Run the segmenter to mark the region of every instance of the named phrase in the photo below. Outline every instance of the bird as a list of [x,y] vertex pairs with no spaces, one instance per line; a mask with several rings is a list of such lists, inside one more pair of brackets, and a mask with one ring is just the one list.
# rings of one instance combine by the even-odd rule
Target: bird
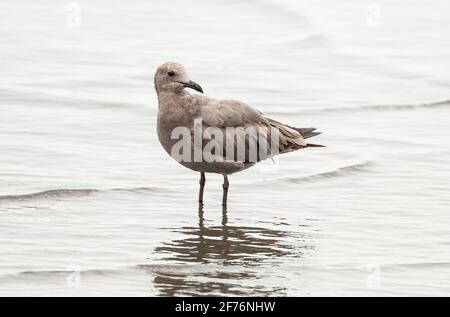
[[[310,147],[320,147],[324,145],[308,143],[305,140],[320,134],[315,128],[297,128],[280,122],[266,116],[261,112],[247,104],[236,100],[220,100],[205,95],[202,87],[190,79],[183,65],[176,62],[166,62],[157,68],[154,78],[154,84],[158,100],[157,133],[159,141],[166,152],[184,166],[192,170],[200,173],[198,202],[202,207],[204,202],[203,197],[206,180],[205,173],[215,173],[223,175],[223,185],[222,206],[226,209],[229,186],[228,175],[245,170],[262,160],[278,155]],[[245,150],[243,155],[237,155],[241,146]],[[180,137],[185,137],[184,143],[180,146]],[[245,128],[257,132],[247,134]],[[252,149],[257,154],[251,156]],[[264,135],[261,131],[270,131]],[[266,145],[270,140],[275,142]],[[210,151],[205,153],[207,147]]]

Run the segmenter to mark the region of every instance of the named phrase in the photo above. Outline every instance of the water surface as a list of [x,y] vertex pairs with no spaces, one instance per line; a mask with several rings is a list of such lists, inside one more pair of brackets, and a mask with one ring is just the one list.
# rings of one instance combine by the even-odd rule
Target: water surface
[[[447,1],[378,1],[375,5],[358,1],[225,1],[80,1],[81,17],[79,28],[69,22],[74,7],[59,1],[48,0],[37,3],[4,0],[0,6],[0,149],[0,295],[123,295],[128,296],[219,295],[303,296],[322,295],[450,295],[450,215],[450,148],[448,144],[450,107],[450,25]],[[231,177],[228,211],[221,210],[221,176],[207,175],[204,209],[199,209],[196,201],[199,175],[178,165],[161,149],[156,134],[157,102],[152,83],[155,67],[170,59],[185,64],[190,75],[212,97],[245,100],[272,118],[300,127],[317,126],[324,134],[315,139],[329,147],[284,154],[275,165],[268,162]]]

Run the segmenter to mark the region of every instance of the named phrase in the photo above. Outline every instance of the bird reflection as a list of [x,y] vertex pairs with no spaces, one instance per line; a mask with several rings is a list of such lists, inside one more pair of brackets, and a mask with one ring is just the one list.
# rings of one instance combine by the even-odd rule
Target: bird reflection
[[[313,249],[312,245],[307,243],[312,239],[308,235],[261,227],[228,225],[227,210],[222,210],[222,226],[205,226],[204,210],[200,205],[198,213],[199,217],[198,226],[194,227],[183,227],[174,231],[184,234],[185,238],[165,243],[161,246],[156,248],[155,252],[163,256],[164,269],[159,270],[151,269],[156,276],[153,282],[163,296],[192,295],[256,295],[264,296],[284,294],[285,289],[281,287],[269,287],[257,283],[259,278],[256,268],[261,266],[272,267],[283,261],[286,261],[286,257],[301,257],[309,250]],[[291,239],[299,239],[303,242],[300,247],[293,244]],[[176,265],[176,269],[167,269],[170,264]],[[240,281],[245,281],[246,287],[242,286]]]

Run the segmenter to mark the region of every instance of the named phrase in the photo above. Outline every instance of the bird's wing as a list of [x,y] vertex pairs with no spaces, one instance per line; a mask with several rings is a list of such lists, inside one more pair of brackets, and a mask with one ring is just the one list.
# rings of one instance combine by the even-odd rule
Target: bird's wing
[[219,127],[243,127],[247,125],[258,125],[262,124],[266,125],[268,124],[267,120],[263,117],[262,113],[242,102],[233,100],[219,100],[221,101],[209,102],[201,107],[201,112],[202,118],[204,123],[210,126]]
[[[236,161],[253,162],[263,160],[273,156],[275,154],[287,152],[307,146],[300,132],[288,126],[266,117],[261,112],[242,102],[233,100],[225,100],[203,99],[201,110],[201,115],[203,127],[204,142],[203,147],[209,142],[209,149],[214,148],[223,150],[214,150],[214,155],[221,157],[225,160],[229,160],[231,156]],[[272,137],[273,129],[277,129],[277,143],[278,149],[275,151]],[[216,136],[211,133],[215,130],[207,128],[215,128],[219,130],[222,136],[221,140],[216,139]],[[232,146],[227,145],[226,140],[233,140]],[[244,151],[245,158],[244,159],[242,151]],[[231,151],[233,155],[230,156]]]
[[263,113],[242,102],[233,100],[221,100],[212,107],[203,107],[202,112],[205,123],[211,126],[226,127],[247,127],[252,126],[256,128],[260,127],[273,128],[277,129],[279,132],[279,151],[282,152],[290,151],[302,147],[307,146],[302,133],[294,128],[269,118],[265,117]]

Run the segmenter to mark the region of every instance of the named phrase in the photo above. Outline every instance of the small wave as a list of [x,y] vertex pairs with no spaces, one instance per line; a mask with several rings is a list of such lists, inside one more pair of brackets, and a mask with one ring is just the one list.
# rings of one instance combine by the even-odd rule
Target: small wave
[[365,106],[343,107],[330,107],[315,109],[308,109],[302,110],[295,112],[285,112],[277,110],[275,111],[267,111],[267,114],[274,115],[284,115],[303,114],[342,113],[349,112],[390,111],[401,111],[405,110],[426,109],[442,108],[446,107],[450,107],[450,100],[446,100],[444,101],[418,104],[390,105],[373,105]]
[[[32,270],[0,275],[0,280],[21,279],[36,278],[34,279],[67,276],[75,272],[78,272],[85,277],[90,276],[103,276],[110,275],[127,274],[131,272],[141,272],[155,274],[192,275],[219,272],[224,268],[219,265],[211,264],[203,265],[203,266],[183,264],[171,265],[166,263],[164,264],[140,264],[129,266],[125,266],[113,268],[98,268],[82,269],[77,266],[68,266],[67,269],[53,270]],[[239,273],[239,269],[227,268],[228,271],[236,270]]]
[[322,265],[306,266],[302,266],[303,271],[309,270],[310,271],[342,271],[340,272],[349,271],[356,271],[354,270],[370,272],[374,270],[374,269],[378,269],[383,272],[396,272],[406,270],[422,270],[439,269],[443,269],[447,270],[450,266],[450,262],[417,262],[415,263],[388,263],[380,264],[368,263],[364,264],[358,263],[345,263],[333,265]]
[[59,279],[66,278],[75,273],[79,273],[85,277],[93,276],[120,275],[128,274],[129,272],[136,271],[136,269],[131,267],[124,268],[108,269],[80,269],[75,266],[73,268],[69,267],[65,270],[37,270],[23,271],[15,273],[0,275],[0,281],[5,282],[13,280],[25,280],[29,281],[31,279],[36,280],[43,279],[47,280],[51,278],[55,278]]
[[0,201],[21,201],[25,200],[46,199],[72,197],[81,197],[104,192],[130,192],[134,193],[145,192],[143,193],[151,192],[155,192],[161,190],[161,188],[153,187],[139,187],[137,188],[127,188],[99,189],[61,189],[49,190],[33,193],[26,194],[8,195],[0,196]]
[[198,265],[191,265],[185,264],[171,265],[166,263],[164,264],[140,264],[129,266],[124,266],[113,268],[101,268],[81,269],[77,266],[70,266],[66,269],[56,270],[35,270],[23,271],[4,275],[1,277],[48,277],[58,275],[68,275],[76,271],[84,275],[98,276],[136,271],[143,271],[149,273],[185,274],[192,273],[205,273],[218,271],[222,268],[220,265],[210,264],[199,267]]
[[392,269],[392,270],[413,269],[448,269],[450,266],[450,262],[419,262],[415,263],[408,263],[388,264],[381,266],[387,270]]
[[324,172],[311,174],[305,176],[295,177],[291,177],[287,178],[287,180],[294,183],[298,183],[312,180],[319,179],[335,177],[345,176],[355,172],[363,171],[370,166],[374,164],[370,161],[366,161],[364,162],[358,163],[340,167],[335,169],[331,171]]
[[76,197],[89,195],[93,193],[98,192],[98,190],[92,189],[58,189],[56,190],[48,190],[40,192],[25,194],[10,195],[0,196],[0,201],[5,200],[28,200],[46,198],[57,198],[61,197],[74,196]]
[[344,112],[367,111],[389,111],[410,110],[424,108],[429,108],[450,107],[450,100],[445,100],[445,101],[417,104],[392,105],[376,105],[356,107],[329,108],[321,109],[317,111],[324,112]]
[[[94,276],[119,275],[128,274],[134,272],[142,272],[154,274],[183,275],[196,275],[208,273],[224,272],[224,266],[211,263],[205,264],[201,266],[197,265],[183,264],[172,264],[162,263],[160,264],[140,264],[110,268],[102,268],[80,269],[76,266],[61,270],[32,270],[0,275],[0,280],[15,278],[46,278],[64,276],[68,276],[76,271],[85,276]],[[385,270],[420,269],[445,268],[450,267],[450,262],[418,262],[416,263],[390,263],[379,265],[380,269]],[[353,270],[358,269],[365,270],[369,268],[364,265],[360,265],[342,264],[344,265],[318,266],[307,266],[303,267],[304,270],[308,269],[313,270]],[[226,267],[226,272],[249,273],[241,267]]]
[[[23,276],[37,276],[46,277],[54,275],[67,275],[78,271],[76,267],[75,266],[73,270],[67,269],[69,270],[58,270],[36,271],[23,271],[16,274],[16,275]],[[117,269],[88,269],[86,270],[79,270],[80,273],[94,275],[105,275],[109,273],[117,272],[121,271]]]

